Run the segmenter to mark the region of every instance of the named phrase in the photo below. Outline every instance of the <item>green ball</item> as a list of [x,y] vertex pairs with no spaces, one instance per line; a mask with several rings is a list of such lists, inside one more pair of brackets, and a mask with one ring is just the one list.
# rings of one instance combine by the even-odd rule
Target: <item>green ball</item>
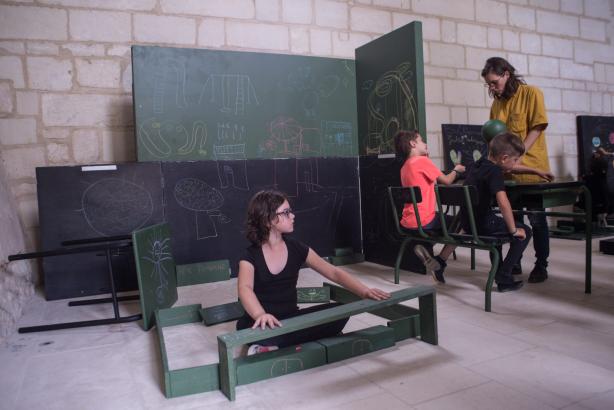
[[497,135],[501,133],[506,132],[507,130],[505,123],[499,120],[493,119],[488,121],[482,126],[481,133],[484,139],[489,142]]

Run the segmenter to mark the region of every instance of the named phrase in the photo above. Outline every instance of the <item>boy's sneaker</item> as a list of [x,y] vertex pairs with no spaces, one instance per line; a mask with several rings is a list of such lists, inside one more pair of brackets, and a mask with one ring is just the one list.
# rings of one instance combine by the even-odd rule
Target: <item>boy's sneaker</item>
[[514,265],[511,271],[512,275],[522,275],[523,272],[522,269],[521,265]]
[[546,268],[539,266],[536,265],[529,275],[528,282],[531,283],[539,283],[543,282],[548,278],[548,274]]
[[497,284],[498,291],[501,293],[519,290],[519,289],[523,287],[523,281],[519,280],[521,281],[514,281],[513,283],[507,284]]
[[264,353],[272,351],[278,350],[278,346],[262,346],[257,344],[253,344],[248,348],[247,355],[248,356],[250,356],[256,354]]
[[[445,280],[443,276],[443,272],[445,268],[445,262],[441,258],[432,256],[428,250],[422,245],[419,244],[414,247],[414,251],[416,255],[422,262],[425,267],[426,271],[431,274],[435,281],[442,283],[445,283]],[[439,261],[443,262],[442,265]]]

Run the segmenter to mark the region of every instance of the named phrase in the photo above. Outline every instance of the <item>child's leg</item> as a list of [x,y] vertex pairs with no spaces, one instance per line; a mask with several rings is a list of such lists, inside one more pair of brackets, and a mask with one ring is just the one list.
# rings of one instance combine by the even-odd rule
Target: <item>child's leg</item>
[[[342,330],[350,318],[339,319],[339,320],[312,327],[287,334],[255,342],[257,344],[265,346],[277,346],[281,348],[289,346],[296,345],[323,338],[330,337],[340,334]],[[302,309],[288,317],[279,320],[283,323],[283,320],[288,318],[306,314],[334,307],[339,305],[339,303],[329,303],[325,304],[317,305]]]
[[500,265],[495,279],[499,285],[501,283],[508,284],[515,282],[512,276],[512,267],[520,261],[521,257],[531,238],[532,232],[528,226],[522,223],[516,223],[516,227],[524,229],[526,233],[525,239],[513,238],[510,243],[510,247],[507,254]]
[[452,254],[456,247],[456,245],[445,245],[440,252],[438,256],[444,261],[448,261],[447,260],[451,254]]

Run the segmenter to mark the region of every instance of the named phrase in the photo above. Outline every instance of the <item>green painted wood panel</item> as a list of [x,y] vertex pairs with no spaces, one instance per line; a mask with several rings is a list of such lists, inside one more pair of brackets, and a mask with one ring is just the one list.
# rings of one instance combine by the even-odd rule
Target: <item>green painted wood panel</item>
[[132,46],[133,89],[138,161],[201,160],[205,159],[222,160],[266,158],[331,157],[357,156],[357,135],[355,69],[354,60],[305,56],[199,49],[140,46]]

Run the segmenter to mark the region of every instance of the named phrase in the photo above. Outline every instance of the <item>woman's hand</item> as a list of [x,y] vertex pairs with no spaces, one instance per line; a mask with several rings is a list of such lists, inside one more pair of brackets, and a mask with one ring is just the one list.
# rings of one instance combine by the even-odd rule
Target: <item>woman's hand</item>
[[548,171],[538,171],[538,176],[544,179],[548,182],[550,182],[554,180],[554,175],[552,172]]
[[376,288],[368,288],[363,292],[362,297],[365,298],[376,300],[384,300],[390,298],[390,293],[381,290]]
[[258,316],[255,320],[254,324],[252,327],[252,329],[259,327],[264,330],[267,326],[273,328],[277,326],[282,328],[282,325],[280,321],[272,315],[267,313],[263,313],[262,315]]

